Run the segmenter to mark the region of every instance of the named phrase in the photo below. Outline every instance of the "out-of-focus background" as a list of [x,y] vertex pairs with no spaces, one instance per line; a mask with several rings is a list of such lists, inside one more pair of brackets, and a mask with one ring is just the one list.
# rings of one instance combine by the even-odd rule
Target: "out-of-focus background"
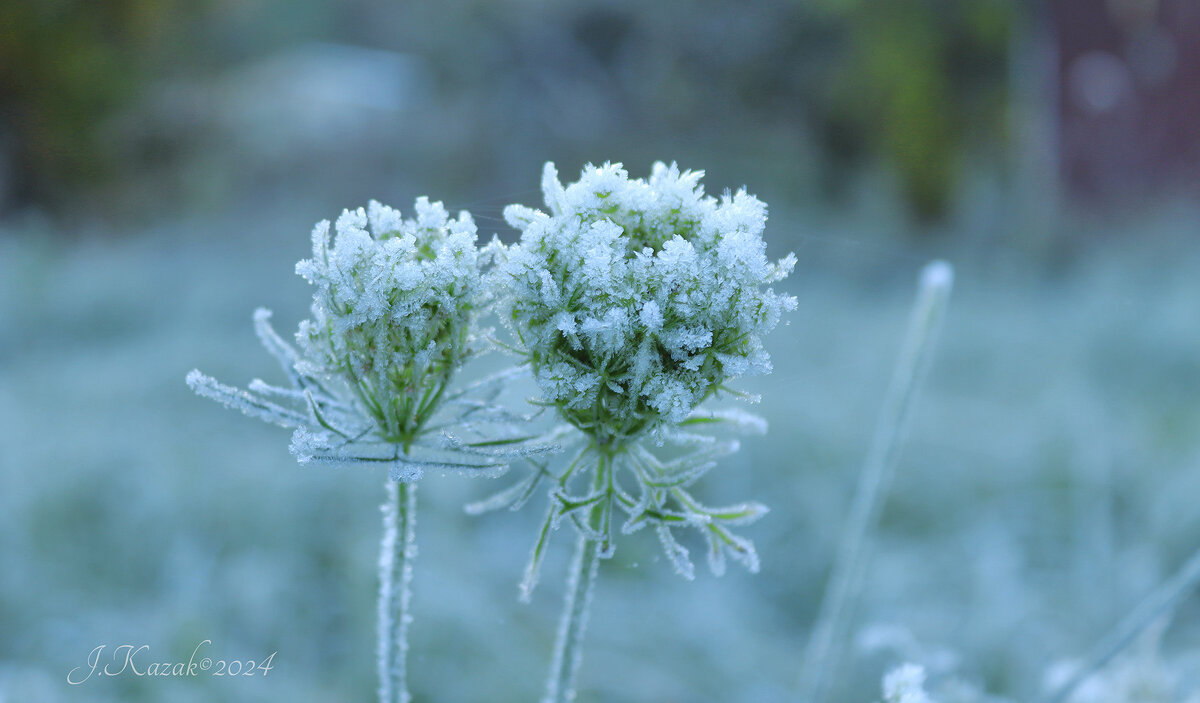
[[[538,205],[540,165],[552,159],[569,180],[585,162],[620,161],[640,176],[658,159],[705,170],[710,194],[745,185],[770,205],[769,254],[796,252],[800,265],[786,285],[801,306],[770,340],[776,374],[746,382],[772,427],[700,484],[703,499],[762,499],[774,510],[747,531],[763,557],[762,573],[678,580],[646,533],[627,538],[602,571],[581,676],[580,701],[796,702],[796,678],[922,263],[941,256],[957,266],[957,291],[874,546],[871,565],[830,701],[874,701],[881,673],[903,659],[924,664],[944,700],[1027,699],[1039,693],[1200,545],[1200,3],[1189,0],[691,2],[446,0],[438,3],[292,0],[5,0],[0,9],[0,701],[353,701],[374,697],[374,601],[381,476],[298,466],[287,453],[287,434],[192,396],[182,378],[194,366],[232,383],[278,378],[249,325],[254,306],[272,307],[283,331],[304,318],[310,292],[291,267],[307,254],[311,224],[373,197],[407,210],[418,194],[473,211],[485,237],[514,238],[498,215],[508,202]],[[518,605],[515,591],[541,509],[469,519],[460,506],[495,487],[451,477],[423,481],[412,666],[417,701],[534,700],[548,659],[570,539],[560,534],[532,606]],[[1182,701],[1200,687],[1200,606],[1189,600],[1075,701]],[[155,660],[183,660],[205,639],[218,659],[259,659],[277,650],[270,675],[256,678],[95,678],[73,687],[65,679],[99,645],[148,644]]]

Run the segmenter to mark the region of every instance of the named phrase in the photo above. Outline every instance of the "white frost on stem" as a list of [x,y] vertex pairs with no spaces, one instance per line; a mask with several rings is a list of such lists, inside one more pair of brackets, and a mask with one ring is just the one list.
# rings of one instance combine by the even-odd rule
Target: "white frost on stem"
[[575,680],[582,658],[582,643],[600,557],[600,543],[581,534],[568,576],[567,590],[545,693],[542,703],[567,703],[575,699]]
[[380,685],[379,692],[380,703],[409,703],[411,697],[407,688],[407,674],[408,630],[412,617],[410,613],[412,565],[417,553],[415,542],[416,498],[416,484],[399,482],[387,479],[386,486],[387,497],[382,507],[383,519],[380,559],[380,593],[378,607],[378,665]]

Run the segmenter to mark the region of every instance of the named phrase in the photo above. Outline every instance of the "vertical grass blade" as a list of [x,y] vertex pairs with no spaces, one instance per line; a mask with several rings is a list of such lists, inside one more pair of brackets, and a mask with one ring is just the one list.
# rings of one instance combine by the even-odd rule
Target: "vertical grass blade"
[[1077,672],[1049,695],[1042,699],[1043,703],[1062,703],[1090,676],[1102,668],[1134,640],[1143,631],[1160,617],[1174,609],[1179,603],[1195,590],[1200,580],[1200,551],[1196,551],[1177,573],[1153,591],[1092,648]]
[[800,689],[802,703],[820,703],[824,698],[831,675],[836,666],[865,570],[867,547],[893,476],[908,429],[912,407],[929,365],[953,284],[953,268],[946,262],[934,261],[924,267],[907,330],[881,410],[868,454],[862,467],[856,491],[818,616],[801,664]]

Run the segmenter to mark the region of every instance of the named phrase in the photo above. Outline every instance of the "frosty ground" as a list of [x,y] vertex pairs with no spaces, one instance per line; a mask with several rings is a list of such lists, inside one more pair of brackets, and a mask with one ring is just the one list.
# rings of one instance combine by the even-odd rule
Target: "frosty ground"
[[[874,548],[850,654],[836,675],[833,701],[874,701],[882,672],[903,659],[926,664],[933,682],[954,677],[1021,701],[1038,693],[1053,662],[1078,656],[1200,545],[1200,399],[1200,256],[1183,215],[1112,228],[1104,242],[1051,264],[999,242],[901,245],[853,222],[821,222],[778,211],[767,228],[772,257],[794,248],[800,263],[786,287],[799,298],[800,309],[768,341],[776,374],[742,384],[766,397],[759,409],[772,426],[704,479],[697,493],[762,500],[773,512],[747,531],[762,556],[762,573],[678,580],[648,533],[622,543],[597,591],[581,683],[581,701],[789,702],[855,480],[903,329],[918,270],[935,253],[958,267],[955,295]],[[194,366],[237,384],[279,373],[253,337],[251,310],[270,306],[282,332],[304,317],[310,291],[291,271],[308,246],[309,213],[269,206],[249,215],[197,217],[129,232],[51,233],[35,220],[0,232],[0,419],[5,437],[0,458],[0,701],[370,700],[374,690],[374,568],[383,475],[297,465],[287,452],[287,432],[249,422],[191,396],[182,378]],[[425,483],[411,668],[416,700],[534,700],[539,692],[570,542],[563,534],[545,565],[546,582],[529,607],[517,604],[517,586],[539,510],[468,518],[460,507],[497,487],[446,476]],[[222,659],[255,659],[279,651],[268,677],[169,679],[115,677],[70,687],[65,676],[98,645],[147,644],[166,659],[183,657],[205,638]],[[1200,610],[1189,600],[1163,636],[1160,664],[1177,679],[1172,701],[1197,688]],[[467,373],[477,374],[506,362],[498,353]]]

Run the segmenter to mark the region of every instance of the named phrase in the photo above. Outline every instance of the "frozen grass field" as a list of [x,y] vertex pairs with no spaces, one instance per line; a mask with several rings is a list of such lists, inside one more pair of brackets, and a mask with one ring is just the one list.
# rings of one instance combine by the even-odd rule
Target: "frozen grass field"
[[[767,341],[777,371],[741,387],[765,395],[760,411],[772,426],[698,483],[698,494],[762,500],[773,512],[746,530],[763,559],[760,575],[734,569],[718,580],[701,568],[692,584],[678,578],[645,531],[622,542],[597,589],[580,684],[580,701],[794,702],[799,665],[905,324],[918,270],[934,254],[956,264],[956,289],[875,542],[862,596],[830,700],[867,702],[878,698],[880,675],[903,660],[925,664],[934,691],[955,679],[1013,700],[1032,699],[1057,661],[1080,656],[1200,545],[1200,254],[1192,211],[1105,230],[1101,242],[1050,267],[1000,246],[902,247],[848,221],[817,225],[775,210],[766,232],[772,256],[795,249],[800,265],[785,285],[801,306]],[[375,565],[384,474],[298,465],[287,452],[288,432],[252,422],[193,396],[182,380],[193,366],[239,386],[256,377],[277,381],[278,368],[259,349],[250,322],[254,306],[271,307],[281,333],[304,317],[309,289],[291,270],[307,249],[308,214],[267,208],[252,217],[198,220],[105,237],[48,238],[33,224],[0,235],[0,427],[0,701],[369,701],[374,694]],[[410,679],[417,701],[535,700],[552,640],[571,538],[557,534],[532,606],[517,603],[517,586],[541,509],[468,517],[460,507],[497,487],[452,476],[423,481]],[[97,645],[148,644],[155,660],[183,660],[206,638],[213,658],[260,659],[277,650],[270,675],[251,678],[100,678],[70,687],[65,678]],[[1134,699],[1102,686],[1078,701],[1180,701],[1200,689],[1200,607],[1188,599],[1156,643],[1140,641],[1117,666],[1172,687]],[[504,363],[498,355],[467,371],[471,376]]]

